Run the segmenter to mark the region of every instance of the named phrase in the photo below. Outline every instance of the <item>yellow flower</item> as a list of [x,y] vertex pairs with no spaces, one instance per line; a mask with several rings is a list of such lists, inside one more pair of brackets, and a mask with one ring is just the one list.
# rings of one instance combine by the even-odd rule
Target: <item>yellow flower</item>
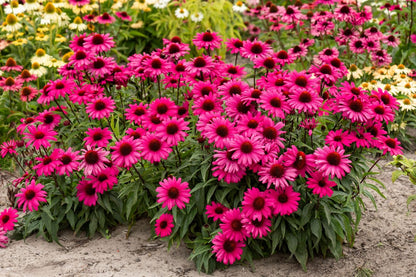
[[131,24],[131,28],[136,29],[138,29],[142,27],[144,23],[144,22],[140,20],[141,21],[139,21],[135,23]]
[[55,42],[65,42],[66,40],[66,38],[60,34],[57,34],[55,38]]
[[49,38],[49,36],[42,33],[36,33],[36,35],[35,40],[40,41],[47,41]]
[[62,61],[66,63],[68,63],[69,59],[74,53],[72,51],[67,53],[62,57]]
[[137,10],[147,10],[148,8],[148,7],[145,0],[136,0],[133,4],[131,8]]
[[38,62],[33,62],[30,70],[29,71],[30,73],[39,77],[45,74],[46,74],[47,70],[46,68],[41,66]]
[[23,45],[27,43],[27,39],[24,38],[20,38],[12,42],[13,45],[19,46]]
[[349,69],[348,72],[347,78],[350,79],[351,77],[355,79],[361,78],[363,75],[363,71],[356,66],[355,64],[351,64]]

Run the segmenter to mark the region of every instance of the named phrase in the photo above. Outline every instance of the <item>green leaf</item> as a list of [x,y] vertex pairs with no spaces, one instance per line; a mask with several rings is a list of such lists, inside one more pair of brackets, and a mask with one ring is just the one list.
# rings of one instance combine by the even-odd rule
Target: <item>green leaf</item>
[[76,228],[75,227],[75,215],[73,211],[74,210],[70,210],[66,213],[66,217],[72,229]]
[[321,221],[317,219],[313,219],[311,222],[311,229],[312,233],[317,239],[314,246],[316,246],[319,242],[322,236],[322,228]]
[[296,236],[291,233],[288,233],[286,236],[286,240],[288,245],[289,251],[293,254],[295,254],[298,244],[298,241]]
[[398,178],[399,177],[405,174],[400,170],[395,170],[394,172],[393,170],[392,177],[392,182],[395,182]]
[[89,224],[89,237],[92,237],[95,233],[97,229],[98,224],[96,216],[92,216]]
[[412,201],[416,200],[416,194],[409,196],[407,200],[407,207],[409,210],[409,206]]
[[302,227],[308,222],[309,222],[312,215],[312,209],[314,205],[313,203],[308,203],[308,204],[304,206],[302,212],[300,222],[300,227]]

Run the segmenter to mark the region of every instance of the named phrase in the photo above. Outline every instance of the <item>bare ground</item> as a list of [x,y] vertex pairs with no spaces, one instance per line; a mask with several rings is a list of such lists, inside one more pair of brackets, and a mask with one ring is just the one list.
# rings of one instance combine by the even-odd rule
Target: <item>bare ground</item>
[[[204,276],[206,274],[198,273],[193,263],[187,259],[191,251],[183,246],[173,248],[167,253],[167,243],[157,240],[150,240],[151,224],[143,218],[133,228],[130,237],[126,240],[127,227],[121,226],[112,232],[110,240],[98,236],[91,240],[84,237],[75,237],[70,231],[66,231],[60,236],[62,247],[55,243],[49,243],[39,237],[32,236],[24,241],[11,241],[8,248],[0,249],[0,276]],[[406,177],[400,177],[393,185],[391,178],[393,167],[384,162],[379,177],[386,186],[385,193],[387,200],[377,196],[378,211],[368,202],[368,209],[364,214],[356,238],[354,248],[344,247],[344,257],[337,261],[332,258],[316,258],[308,263],[308,271],[304,272],[295,260],[286,255],[278,254],[254,262],[253,267],[240,265],[235,265],[221,271],[216,271],[213,276],[332,276],[354,276],[361,271],[371,270],[374,276],[416,276],[416,244],[414,240],[416,233],[416,200],[407,210],[406,201],[409,194],[416,194],[416,189]],[[0,211],[4,208],[7,202],[4,186],[0,191]],[[416,159],[416,154],[407,154],[410,158]]]

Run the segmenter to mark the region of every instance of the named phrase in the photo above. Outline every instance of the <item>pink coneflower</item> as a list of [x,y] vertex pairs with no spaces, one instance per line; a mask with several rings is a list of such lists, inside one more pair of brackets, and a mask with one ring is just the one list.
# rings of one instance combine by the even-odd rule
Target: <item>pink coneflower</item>
[[327,176],[325,176],[320,172],[315,172],[311,173],[310,179],[309,177],[306,183],[313,193],[319,195],[320,199],[321,198],[325,196],[331,197],[334,191],[330,188],[337,185],[334,181],[330,181]]
[[90,0],[70,0],[67,2],[72,5],[82,7],[80,6],[88,5],[90,2]]
[[132,165],[133,165],[139,161],[141,155],[137,152],[140,142],[128,136],[125,136],[113,146],[111,148],[113,151],[111,157],[114,165],[124,168],[130,169]]
[[322,99],[316,92],[312,91],[305,90],[303,91],[297,91],[289,95],[289,99],[287,102],[292,108],[297,110],[300,112],[304,112],[309,114],[313,114],[317,112],[321,106],[323,101]]
[[267,44],[261,41],[256,41],[258,40],[251,41],[247,40],[243,42],[243,46],[240,51],[241,56],[248,59],[253,60],[256,58],[264,58],[268,56],[272,55],[273,51],[270,45]]
[[173,216],[170,214],[162,214],[157,220],[156,218],[155,228],[155,232],[157,236],[164,237],[169,236],[172,232],[173,226],[174,228],[173,220]]
[[108,118],[115,108],[115,101],[110,97],[98,97],[90,103],[87,104],[86,108],[86,112],[87,112],[89,117],[93,119],[97,119]]
[[280,122],[275,123],[271,118],[267,117],[265,117],[263,121],[263,125],[261,129],[261,135],[265,149],[265,150],[269,152],[272,150],[279,150],[275,148],[277,148],[281,149],[284,148],[283,142],[285,139],[279,136],[284,133],[286,132],[280,130],[284,127],[284,123]]
[[349,41],[349,46],[352,51],[353,52],[359,54],[364,53],[365,51],[365,44],[363,39],[357,38],[351,38],[350,43]]
[[17,154],[16,150],[15,150],[17,146],[15,140],[11,140],[9,141],[3,142],[0,147],[0,154],[3,159],[8,153],[10,155]]
[[152,55],[143,62],[143,64],[145,67],[144,73],[151,77],[156,77],[162,74],[166,74],[168,72],[169,68],[169,64],[166,60],[161,58],[161,57],[156,55]]
[[203,48],[209,50],[220,48],[221,46],[222,39],[220,38],[216,32],[207,31],[202,33],[197,33],[194,39],[192,40],[197,49],[201,49]]
[[189,122],[184,120],[185,119],[173,117],[165,120],[161,123],[161,125],[156,128],[156,133],[162,140],[166,141],[169,146],[173,146],[178,144],[180,141],[184,141],[186,136],[189,135],[184,131],[189,130],[188,126]]
[[299,44],[288,50],[288,55],[292,57],[293,57],[294,61],[295,60],[300,57],[303,57],[307,55],[308,51],[307,47],[301,44]]
[[301,13],[297,7],[293,5],[289,5],[286,9],[280,9],[278,12],[278,13],[281,17],[280,19],[284,22],[290,24],[294,22],[297,22],[306,18],[306,16]]
[[281,187],[282,188],[289,186],[288,181],[294,181],[297,176],[297,170],[294,168],[285,166],[285,165],[282,159],[275,159],[265,164],[267,165],[262,166],[258,173],[259,177],[260,175],[259,181],[267,185],[268,189],[272,184],[277,188]]
[[59,125],[61,118],[56,112],[53,112],[46,110],[42,112],[35,118],[36,120],[37,121],[42,122],[42,126],[44,126],[50,129],[54,129],[55,127]]
[[96,15],[94,14],[88,14],[84,16],[83,19],[87,22],[95,23],[97,22],[96,17]]
[[21,188],[19,193],[18,193],[14,196],[17,198],[17,202],[19,209],[23,204],[23,211],[25,212],[27,208],[30,211],[37,211],[39,206],[39,202],[47,202],[46,198],[47,192],[42,190],[44,186],[41,184],[36,184],[35,180],[33,178],[31,182],[28,186],[24,187],[26,188]]
[[56,149],[53,151],[58,151],[59,154],[58,159],[60,161],[60,165],[56,168],[56,171],[58,175],[62,175],[66,174],[68,177],[73,171],[77,171],[79,166],[79,162],[77,161],[81,159],[80,155],[79,157],[78,155],[79,151],[75,151],[73,152],[71,147],[69,147],[66,151],[62,149]]
[[97,148],[93,149],[89,146],[87,146],[86,149],[81,150],[82,154],[82,159],[79,166],[79,170],[84,169],[84,174],[87,175],[96,175],[104,169],[106,168],[106,167],[105,163],[110,161],[105,157],[111,152],[105,150],[101,148]]
[[340,21],[351,22],[355,16],[356,13],[354,9],[353,11],[353,8],[347,5],[342,5],[338,7],[336,7],[334,12],[335,18],[339,20]]
[[27,102],[33,100],[37,95],[39,93],[37,89],[35,88],[30,86],[26,86],[21,89],[19,93],[20,97],[20,98],[23,102]]
[[1,80],[0,81],[0,86],[3,91],[10,91],[15,92],[19,91],[22,87],[23,85],[23,81],[19,79],[15,79],[12,77],[8,77]]
[[24,82],[28,82],[33,81],[38,79],[38,77],[36,75],[32,74],[26,69],[24,69],[19,76],[16,77],[16,79],[18,79]]
[[233,264],[236,260],[240,260],[243,252],[242,248],[246,246],[243,242],[231,239],[226,235],[220,232],[212,239],[213,246],[212,247],[213,251],[211,252],[216,253],[217,261],[226,264]]
[[222,102],[218,99],[218,97],[212,94],[206,96],[200,97],[194,101],[194,103],[192,107],[194,116],[195,115],[202,115],[208,113],[216,113],[220,114],[223,110],[222,106]]
[[268,218],[271,216],[273,204],[272,200],[268,198],[265,192],[261,191],[258,188],[254,187],[249,189],[244,193],[244,197],[242,203],[242,211],[245,217],[249,218],[251,220],[256,220],[260,221],[264,218]]
[[232,158],[232,156],[234,152],[233,151],[225,150],[215,150],[215,154],[213,155],[214,159],[215,160],[211,163],[217,167],[213,167],[213,171],[220,169],[228,173],[235,173],[237,174],[242,171],[244,172],[245,171],[245,167],[244,167],[240,164],[239,164],[237,160]]
[[146,134],[146,130],[142,128],[138,128],[134,129],[132,128],[130,128],[126,130],[126,134],[133,138],[134,139],[138,139],[145,135]]
[[84,40],[83,47],[86,49],[95,53],[104,52],[110,50],[115,44],[112,37],[110,37],[110,34],[103,34],[95,33],[85,37],[85,42]]
[[212,72],[216,69],[211,57],[203,55],[195,58],[190,61],[185,63],[186,71],[193,75],[203,74],[202,75],[213,73]]
[[36,170],[36,174],[39,176],[43,176],[41,175],[47,176],[51,175],[54,171],[60,164],[60,162],[58,159],[58,153],[54,150],[50,156],[37,157],[35,158],[39,163],[32,168]]
[[243,43],[240,39],[236,38],[229,38],[225,43],[227,50],[231,52],[231,54],[236,54],[240,53],[241,48],[243,47]]
[[347,173],[349,173],[351,169],[351,161],[347,158],[351,155],[347,154],[344,154],[345,150],[339,147],[331,146],[325,146],[322,148],[317,148],[314,153],[315,157],[315,162],[317,167],[319,171],[323,173],[324,176],[330,176],[331,178],[338,177],[340,180]]
[[211,205],[207,205],[206,208],[206,214],[208,218],[212,217],[214,221],[217,221],[219,219],[221,219],[225,212],[229,210],[228,208],[223,205],[223,204],[212,201]]
[[125,115],[127,120],[130,120],[131,124],[133,122],[138,125],[140,125],[143,119],[147,112],[148,104],[138,103],[140,104],[129,104],[129,108],[126,109],[125,112],[126,111]]
[[104,12],[104,13],[96,18],[99,24],[110,24],[114,22],[115,22],[115,18],[106,12]]
[[384,137],[382,137],[381,142],[383,143],[380,145],[380,149],[383,150],[383,155],[384,155],[388,152],[392,155],[394,156],[403,154],[402,150],[403,148],[399,145],[401,144],[399,140],[396,138],[391,138],[388,136]]
[[[178,43],[170,42],[162,49],[162,53],[171,58],[177,60],[182,57],[189,53],[190,49],[188,45],[183,43]],[[178,65],[185,61],[183,60],[184,61],[179,61],[175,64],[173,64],[175,68],[175,71],[179,72],[183,72],[185,68],[186,67],[179,66],[178,68]]]
[[164,97],[153,100],[151,104],[150,102],[149,108],[149,112],[156,115],[161,119],[167,119],[167,118],[175,116],[177,113],[177,107],[174,101],[173,102],[170,98]]
[[158,115],[147,113],[142,122],[142,126],[150,132],[155,132],[157,127],[162,125],[162,121]]
[[220,227],[225,235],[230,239],[238,241],[243,241],[247,238],[248,234],[246,229],[243,228],[242,219],[242,215],[241,211],[237,208],[236,208],[226,211],[221,219],[222,223],[220,223]]
[[338,147],[343,148],[346,146],[348,147],[352,144],[354,140],[353,137],[347,129],[347,131],[341,130],[343,129],[339,129],[335,131],[329,131],[325,139],[325,144],[327,144],[330,146]]
[[84,138],[85,144],[86,146],[97,147],[105,147],[108,145],[108,141],[112,139],[112,135],[111,131],[109,131],[108,127],[105,127],[104,129],[97,127],[93,128],[89,128],[87,132],[86,130],[87,137]]
[[92,53],[86,50],[82,49],[75,51],[74,53],[69,59],[69,63],[67,64],[74,66],[75,69],[80,70],[86,69],[86,68],[90,66],[91,63],[94,56],[94,53]]
[[96,78],[101,78],[105,76],[113,73],[113,69],[115,68],[116,64],[113,57],[103,57],[97,56],[93,58],[92,57],[91,63],[90,63],[88,68],[87,69],[88,73],[95,77]]
[[69,96],[70,101],[74,103],[76,103],[80,105],[83,104],[87,104],[90,100],[90,99],[94,98],[92,93],[93,87],[92,85],[88,84],[81,84],[80,87],[75,87],[72,92]]
[[272,224],[271,220],[267,218],[263,217],[263,218],[259,220],[257,219],[243,218],[242,222],[244,227],[248,231],[252,238],[259,238],[266,237],[271,230],[270,228]]
[[162,208],[167,207],[170,211],[175,205],[180,209],[185,208],[185,203],[189,203],[189,199],[191,196],[189,187],[187,182],[182,182],[181,178],[172,177],[168,177],[168,178],[164,180],[160,182],[159,181],[160,187],[156,188],[156,192],[158,192],[157,198],[158,198],[157,202],[162,204]]
[[79,35],[75,35],[72,39],[69,46],[74,52],[80,50],[84,50],[86,49],[84,43],[85,45],[85,39],[87,35],[85,34],[81,34]]
[[219,148],[223,148],[229,145],[229,140],[233,138],[236,133],[236,130],[234,126],[230,121],[223,117],[214,118],[206,125],[204,134],[208,139],[208,143],[214,143],[215,147]]
[[108,190],[112,189],[114,185],[118,183],[117,174],[118,174],[118,170],[114,167],[112,168],[107,168],[95,176],[96,175],[89,175],[87,178],[92,182],[92,186],[96,191],[98,193],[103,193]]
[[93,186],[93,182],[82,177],[82,179],[77,186],[77,196],[79,201],[84,203],[84,205],[89,206],[94,206],[97,204],[98,196],[96,190]]
[[244,166],[248,166],[261,160],[262,155],[264,155],[263,145],[261,143],[261,138],[258,136],[245,137],[240,135],[235,135],[233,139],[230,142],[230,151],[234,151],[232,158],[238,160],[239,163]]
[[294,63],[292,62],[296,59],[296,55],[291,55],[285,50],[281,50],[274,55],[274,56],[277,60],[278,63],[283,67],[284,65]]
[[255,116],[250,113],[246,115],[241,117],[239,121],[237,123],[237,130],[241,135],[249,137],[255,134],[261,133],[264,117],[264,116],[260,114],[256,114]]
[[41,125],[37,126],[37,127],[33,125],[29,125],[28,127],[27,125],[28,132],[23,133],[24,137],[23,138],[27,141],[26,145],[28,146],[32,144],[35,148],[37,150],[42,146],[47,148],[51,146],[50,142],[48,141],[56,141],[58,140],[54,137],[58,133],[54,131],[49,128],[49,127]]
[[5,65],[0,68],[3,71],[8,71],[6,72],[14,71],[18,71],[20,72],[23,68],[23,66],[17,65],[16,61],[13,58],[9,57],[6,62]]
[[144,136],[139,139],[141,144],[140,143],[139,149],[142,153],[142,158],[152,163],[156,162],[160,162],[163,159],[167,159],[169,155],[169,154],[172,150],[168,145],[167,143],[162,140],[157,136],[154,134],[148,133],[148,134]]
[[320,81],[319,79],[315,78],[314,79],[304,71],[299,72],[293,71],[287,80],[287,87],[291,89],[290,90],[291,92],[298,91],[316,91],[319,89]]
[[284,158],[282,158],[285,165],[288,166],[292,167],[296,170],[298,175],[305,177],[306,173],[306,172],[311,173],[313,170],[315,165],[314,162],[314,158],[312,154],[306,154],[302,151],[298,150],[296,146],[292,145],[284,154]]
[[267,111],[269,116],[275,117],[283,119],[287,116],[285,115],[289,113],[291,109],[286,100],[286,96],[282,93],[277,90],[273,89],[271,89],[263,92],[260,97],[260,107]]
[[371,59],[376,66],[385,66],[389,65],[392,61],[392,58],[390,54],[384,49],[379,49],[379,50],[371,52]]
[[393,122],[394,120],[395,113],[394,112],[390,107],[386,105],[381,101],[374,101],[370,106],[370,110],[372,113],[370,117],[374,120],[378,122],[385,122],[388,124],[389,122]]
[[236,95],[241,95],[248,91],[250,87],[247,83],[241,80],[230,80],[224,84],[220,86],[219,85],[218,91],[219,89],[219,94],[223,96],[226,100],[227,99]]
[[124,21],[131,21],[132,19],[131,17],[127,12],[123,11],[119,11],[115,12],[116,16],[123,20]]
[[217,86],[211,82],[209,81],[197,81],[193,86],[192,92],[193,94],[194,99],[198,99],[200,97],[207,96],[211,94],[213,95],[217,93]]
[[222,73],[227,77],[228,77],[232,79],[239,79],[243,78],[247,74],[243,67],[241,66],[230,64],[224,64],[222,67]]
[[269,190],[269,196],[273,201],[274,205],[273,210],[273,215],[279,215],[283,216],[285,215],[289,215],[297,211],[300,199],[300,193],[294,191],[292,186],[289,186],[285,188],[278,188],[275,190],[273,189]]
[[254,62],[254,68],[265,68],[268,72],[269,70],[271,71],[277,68],[279,64],[277,59],[274,57],[266,57],[264,58],[255,58],[253,62]]
[[18,222],[17,221],[18,214],[16,209],[10,207],[8,208],[3,210],[0,214],[0,228],[1,228],[6,231],[12,231],[14,228],[14,223]]
[[8,241],[8,237],[6,235],[6,231],[1,228],[0,229],[0,247],[3,248],[7,247]]

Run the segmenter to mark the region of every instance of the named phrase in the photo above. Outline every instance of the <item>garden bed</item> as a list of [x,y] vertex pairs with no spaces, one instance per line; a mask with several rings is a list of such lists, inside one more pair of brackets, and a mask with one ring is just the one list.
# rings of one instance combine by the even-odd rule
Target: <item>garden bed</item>
[[[4,258],[0,260],[0,267],[4,276],[58,276],[88,276],[100,274],[100,276],[188,276],[205,275],[198,273],[193,262],[187,259],[191,251],[182,246],[178,248],[174,246],[166,253],[167,243],[150,239],[152,227],[148,219],[141,219],[134,225],[129,239],[125,239],[128,228],[122,225],[113,231],[109,240],[97,235],[94,239],[90,240],[83,236],[76,237],[68,230],[59,235],[62,247],[54,243],[48,243],[43,238],[32,236],[25,240],[11,241],[4,253]],[[395,183],[391,182],[392,172],[396,169],[383,160],[380,179],[386,186],[386,199],[376,196],[378,210],[376,211],[368,200],[368,209],[363,215],[353,248],[344,247],[344,256],[338,262],[334,259],[317,257],[308,262],[308,271],[305,273],[297,262],[288,255],[277,254],[265,259],[254,261],[254,267],[235,265],[221,271],[214,272],[213,276],[284,276],[354,276],[362,269],[369,269],[373,271],[373,276],[415,276],[414,258],[416,254],[416,243],[414,239],[416,232],[416,206],[411,204],[409,213],[406,206],[407,195],[416,193],[416,189],[406,177],[400,177]],[[2,188],[0,198],[0,209],[4,208],[6,199],[4,187]],[[407,157],[415,159],[416,154],[406,153]]]

